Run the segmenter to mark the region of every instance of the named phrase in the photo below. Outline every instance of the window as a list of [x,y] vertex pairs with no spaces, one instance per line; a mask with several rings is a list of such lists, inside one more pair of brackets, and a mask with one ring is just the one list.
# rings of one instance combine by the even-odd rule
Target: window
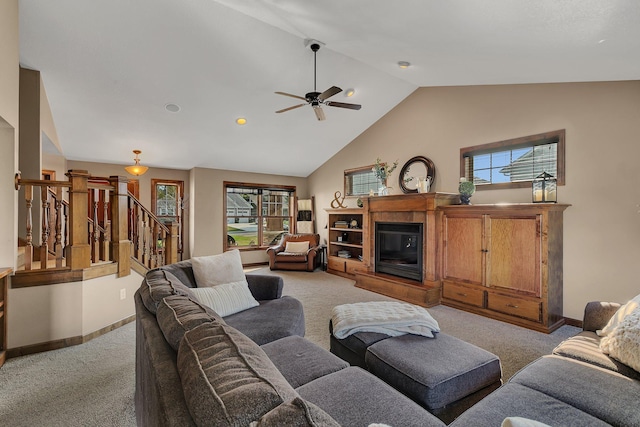
[[478,190],[487,189],[516,188],[530,187],[532,180],[545,171],[557,178],[558,185],[564,185],[565,179],[565,129],[551,132],[460,149],[461,162],[460,167],[461,176],[474,181]]
[[184,214],[183,205],[184,181],[169,180],[151,179],[152,196],[152,213],[157,216],[160,221],[168,226],[173,222],[178,223],[178,253],[183,254],[183,212]]
[[344,192],[345,196],[368,196],[372,190],[376,194],[380,186],[380,183],[376,177],[372,169],[373,165],[347,170],[344,171]]
[[295,187],[224,182],[226,196],[224,209],[225,215],[226,236],[224,244],[225,250],[236,248],[249,248],[260,249],[272,245],[277,244],[283,234],[288,232],[292,223],[292,204],[295,197]]

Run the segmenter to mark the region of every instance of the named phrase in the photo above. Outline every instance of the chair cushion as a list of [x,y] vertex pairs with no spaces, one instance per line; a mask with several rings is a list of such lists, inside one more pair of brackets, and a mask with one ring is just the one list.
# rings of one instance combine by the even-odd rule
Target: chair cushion
[[250,427],[281,427],[285,426],[290,427],[341,427],[338,423],[325,412],[317,406],[298,397],[290,401],[284,403],[278,406],[266,414],[257,421],[250,424]]
[[284,402],[299,396],[287,382],[259,346],[230,326],[218,323],[205,323],[185,333],[180,344],[177,357],[177,364],[187,405],[195,423],[200,426],[227,426],[246,425],[257,420],[272,409]]
[[307,262],[308,258],[306,253],[283,252],[281,252],[276,254],[275,258],[277,262]]
[[515,383],[507,383],[479,402],[465,412],[452,423],[450,427],[500,426],[505,418],[517,416],[534,420],[553,426],[574,427],[601,427],[610,425],[570,405],[543,393]]
[[329,352],[308,340],[299,336],[289,336],[261,346],[270,359],[287,380],[292,387],[296,388],[322,376],[341,370],[349,366],[349,364],[338,357]]
[[548,355],[536,360],[512,377],[510,382],[519,384],[546,394],[560,401],[564,402],[612,425],[640,425],[640,411],[637,410],[640,393],[640,381],[634,380],[606,369],[575,360],[553,355]]
[[158,305],[166,296],[175,295],[180,295],[195,299],[191,289],[186,286],[170,272],[162,269],[155,269],[147,272],[144,278],[140,289],[140,293],[143,303],[148,310],[156,315]]
[[553,350],[553,354],[570,358],[582,361],[607,369],[614,371],[634,379],[640,380],[640,373],[634,370],[628,366],[610,357],[602,352],[600,348],[600,342],[602,338],[598,336],[595,332],[588,331],[584,331],[575,336],[565,340],[561,343]]
[[346,426],[367,426],[373,423],[380,423],[392,426],[414,426],[429,427],[434,426],[441,427],[445,426],[439,419],[411,400],[394,389],[386,383],[358,367],[349,367],[339,371],[319,378],[296,389],[302,398],[320,407],[341,425]]
[[223,318],[227,324],[235,328],[260,345],[282,338],[293,335],[304,336],[305,328],[304,312],[301,302],[294,298],[289,296],[285,296],[280,298],[272,300],[261,301],[259,306]]
[[156,315],[158,324],[165,338],[174,350],[178,350],[180,341],[183,339],[184,333],[203,323],[211,322],[226,323],[219,315],[209,308],[181,295],[171,295],[164,298],[158,306]]

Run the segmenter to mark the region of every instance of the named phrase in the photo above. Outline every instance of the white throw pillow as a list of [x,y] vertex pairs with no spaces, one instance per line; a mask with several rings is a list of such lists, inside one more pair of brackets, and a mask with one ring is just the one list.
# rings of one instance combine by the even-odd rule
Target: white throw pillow
[[632,299],[625,304],[620,307],[612,317],[604,328],[596,331],[597,335],[604,337],[611,333],[624,319],[628,315],[640,306],[640,295],[638,295]]
[[501,427],[550,427],[549,425],[533,420],[525,418],[519,417],[507,417],[502,421]]
[[285,252],[294,253],[305,253],[309,250],[310,242],[308,241],[300,242],[288,241],[286,244],[285,248]]
[[238,282],[223,284],[211,287],[192,288],[192,290],[198,302],[209,307],[222,317],[224,317],[259,305],[251,293],[246,282]]
[[626,316],[622,322],[610,333],[601,340],[600,345],[600,349],[611,357],[640,372],[640,307],[638,307],[633,312]]
[[242,282],[246,282],[246,278],[244,273],[240,256],[240,252],[236,249],[218,255],[198,257],[191,258],[193,271],[197,286],[202,287],[215,286],[228,283]]

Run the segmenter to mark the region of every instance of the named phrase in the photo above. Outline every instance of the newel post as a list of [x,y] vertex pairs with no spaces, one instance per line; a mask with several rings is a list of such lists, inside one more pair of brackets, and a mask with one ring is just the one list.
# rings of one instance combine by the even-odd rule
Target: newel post
[[88,206],[88,183],[89,173],[85,170],[69,170],[66,175],[71,183],[71,187],[69,191],[69,216],[70,220],[69,229],[69,238],[70,242],[67,253],[68,261],[67,266],[74,270],[89,268],[91,265],[91,248],[88,242],[89,237],[88,232],[88,222],[87,218]]
[[176,222],[171,222],[168,226],[170,233],[166,240],[166,255],[165,264],[172,264],[178,262],[178,230],[179,224]]
[[131,243],[128,237],[128,201],[127,178],[120,176],[111,176],[109,180],[114,189],[110,194],[111,224],[111,249],[114,261],[118,263],[118,277],[130,275],[131,265],[130,259],[131,255]]

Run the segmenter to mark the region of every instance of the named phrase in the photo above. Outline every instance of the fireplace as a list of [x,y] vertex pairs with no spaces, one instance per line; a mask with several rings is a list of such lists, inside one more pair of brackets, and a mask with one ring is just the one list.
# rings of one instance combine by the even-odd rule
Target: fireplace
[[422,282],[423,260],[423,223],[384,222],[375,222],[375,271]]

